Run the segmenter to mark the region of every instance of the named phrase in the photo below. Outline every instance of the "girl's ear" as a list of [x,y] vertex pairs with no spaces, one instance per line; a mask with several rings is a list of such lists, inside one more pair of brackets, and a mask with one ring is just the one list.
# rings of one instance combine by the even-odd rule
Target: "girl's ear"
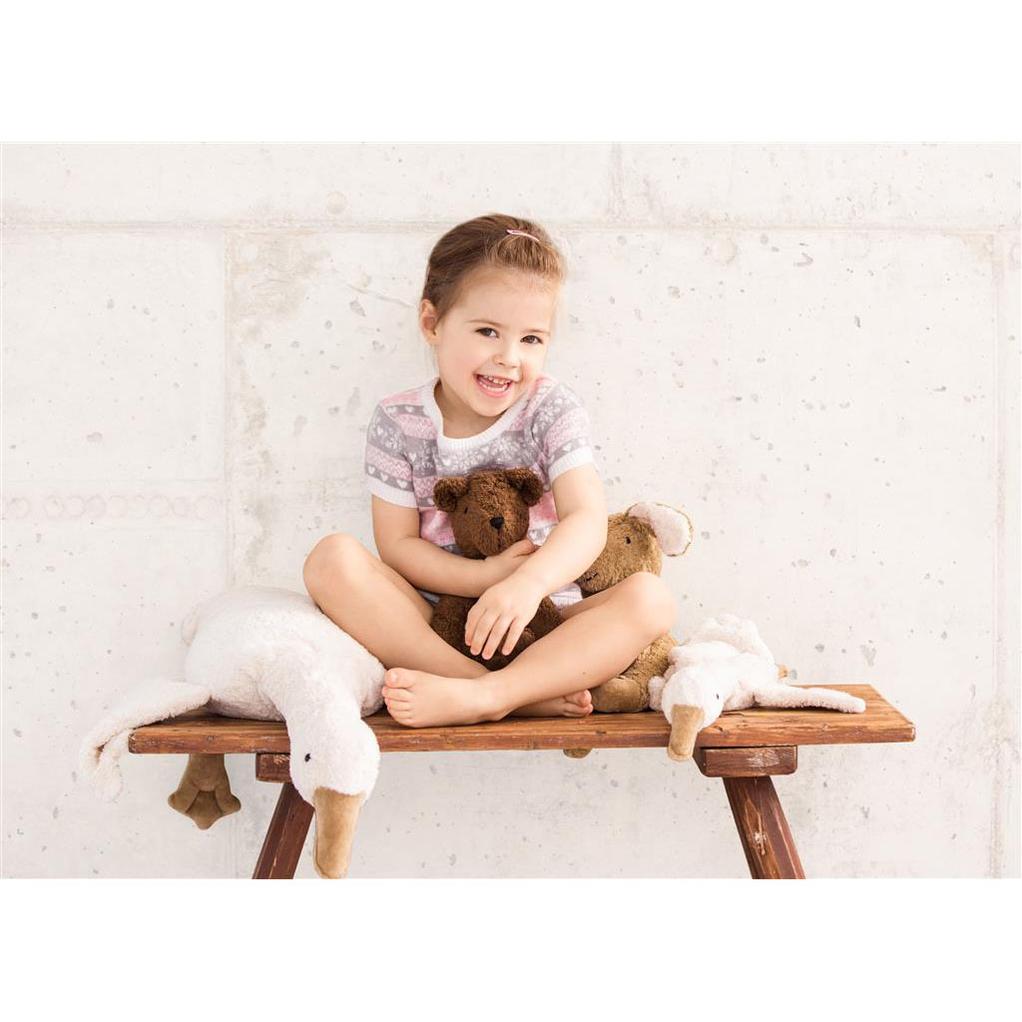
[[541,480],[529,468],[515,468],[506,470],[504,474],[509,483],[520,492],[526,504],[532,506],[539,502],[543,494],[543,488]]
[[435,337],[433,336],[438,322],[436,314],[436,310],[432,303],[427,299],[421,299],[419,310],[419,325],[425,339],[431,346],[435,345]]
[[434,487],[433,496],[434,502],[437,507],[446,512],[451,512],[456,509],[457,501],[468,492],[469,486],[467,477],[449,477],[438,479]]

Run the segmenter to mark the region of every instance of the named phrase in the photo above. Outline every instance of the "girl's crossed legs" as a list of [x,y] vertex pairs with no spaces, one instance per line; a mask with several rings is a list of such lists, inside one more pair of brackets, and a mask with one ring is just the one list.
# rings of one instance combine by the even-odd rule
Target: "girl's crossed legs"
[[[429,627],[434,607],[400,574],[373,555],[352,536],[338,532],[322,539],[306,559],[304,577],[307,590],[323,612],[372,653],[388,668],[399,666],[456,678],[473,679],[489,673],[484,666],[453,648]],[[576,690],[513,708],[511,713],[522,716],[584,716],[592,712],[592,701],[588,689],[580,691]]]
[[[351,536],[337,534],[324,538],[310,554],[305,567],[305,584],[321,609],[388,666],[383,694],[390,714],[403,725],[419,727],[497,720],[516,711],[545,716],[571,712],[564,700],[575,700],[576,716],[591,712],[588,690],[621,673],[649,643],[672,628],[677,606],[661,577],[645,572],[635,573],[609,589],[560,610],[565,623],[531,645],[504,669],[490,673],[443,641],[428,626],[433,608],[406,580],[369,553]],[[403,595],[403,600],[394,598],[395,589]],[[584,695],[584,704],[574,697]]]

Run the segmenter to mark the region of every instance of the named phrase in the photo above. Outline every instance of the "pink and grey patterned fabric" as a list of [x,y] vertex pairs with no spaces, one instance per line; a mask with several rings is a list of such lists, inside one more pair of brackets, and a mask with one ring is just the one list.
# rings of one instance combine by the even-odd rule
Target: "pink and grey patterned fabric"
[[[442,417],[434,396],[438,376],[421,386],[385,397],[377,405],[368,426],[365,451],[365,470],[369,492],[393,504],[419,509],[420,537],[459,554],[446,513],[434,507],[433,488],[438,478],[461,475],[485,468],[530,467],[544,484],[544,496],[530,511],[529,539],[541,546],[558,520],[550,483],[567,470],[596,460],[589,438],[589,421],[584,406],[570,387],[544,374],[491,427],[472,437],[450,438],[443,435]],[[561,606],[582,598],[577,586],[572,584],[550,596]],[[435,595],[420,591],[435,602]]]

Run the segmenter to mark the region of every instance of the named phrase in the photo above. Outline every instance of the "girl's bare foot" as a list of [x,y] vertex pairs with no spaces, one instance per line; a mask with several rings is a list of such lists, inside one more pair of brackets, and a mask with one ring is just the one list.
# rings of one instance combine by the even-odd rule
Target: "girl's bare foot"
[[474,678],[449,678],[410,669],[393,668],[387,670],[384,678],[383,697],[391,716],[406,727],[422,727],[467,724],[496,719],[500,716],[494,696],[494,688],[485,676]]
[[520,707],[512,711],[510,716],[536,717],[554,717],[558,716],[583,717],[593,712],[591,693],[587,688],[578,692],[563,696],[537,702]]

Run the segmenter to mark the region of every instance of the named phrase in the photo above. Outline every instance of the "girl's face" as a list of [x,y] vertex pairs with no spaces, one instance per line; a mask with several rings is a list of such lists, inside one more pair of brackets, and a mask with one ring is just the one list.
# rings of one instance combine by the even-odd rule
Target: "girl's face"
[[558,290],[547,281],[516,271],[488,268],[476,271],[465,283],[458,301],[438,325],[434,305],[424,298],[420,308],[420,327],[427,342],[435,348],[442,395],[436,395],[446,418],[449,412],[459,425],[471,428],[492,422],[524,394],[542,372],[551,338]]

